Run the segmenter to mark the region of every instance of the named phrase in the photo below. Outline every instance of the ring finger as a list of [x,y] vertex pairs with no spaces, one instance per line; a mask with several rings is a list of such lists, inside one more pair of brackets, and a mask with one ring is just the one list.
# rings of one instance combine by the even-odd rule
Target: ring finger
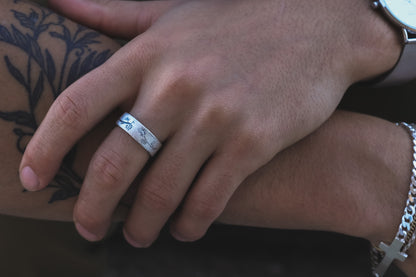
[[156,137],[164,139],[168,136],[170,129],[165,128],[163,124],[158,125],[151,120],[142,117],[141,122],[134,121],[136,127],[129,130],[116,127],[105,140],[94,155],[91,161],[78,199],[74,209],[74,220],[77,229],[82,236],[88,240],[92,241],[96,241],[103,238],[111,221],[112,214],[123,195],[130,185],[149,159],[149,152],[141,145],[141,141],[135,141],[129,134],[140,131],[143,126],[152,126],[152,132]]

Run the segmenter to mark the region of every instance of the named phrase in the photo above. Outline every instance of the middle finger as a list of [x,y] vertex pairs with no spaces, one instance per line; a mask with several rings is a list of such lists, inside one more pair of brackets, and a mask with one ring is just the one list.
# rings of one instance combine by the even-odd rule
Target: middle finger
[[219,137],[211,130],[203,130],[185,127],[175,134],[165,147],[149,170],[145,175],[139,187],[134,205],[131,209],[124,227],[124,235],[126,239],[132,246],[139,247],[147,247],[156,239],[160,231],[165,224],[178,207],[204,164],[209,158],[214,151]]

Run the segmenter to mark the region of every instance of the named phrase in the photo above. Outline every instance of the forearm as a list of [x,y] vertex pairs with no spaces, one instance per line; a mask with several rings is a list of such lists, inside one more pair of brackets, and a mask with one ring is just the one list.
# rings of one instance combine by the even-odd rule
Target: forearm
[[[388,241],[393,238],[407,194],[410,158],[410,141],[405,131],[386,121],[367,116],[349,113],[338,112],[315,133],[275,157],[272,161],[245,180],[231,200],[218,221],[222,223],[280,228],[328,230],[366,238],[376,242],[381,240]],[[0,152],[3,158],[0,162],[0,212],[4,214],[44,219],[65,220],[72,220],[72,213],[75,197],[64,196],[71,191],[63,187],[51,187],[39,192],[23,192],[19,181],[18,170],[21,154],[17,145],[17,137],[13,130],[20,127],[14,122],[0,119]],[[113,128],[117,115],[107,119],[97,128],[89,133],[78,145],[75,160],[68,165],[78,175],[82,177],[85,173],[89,160],[103,137]],[[20,111],[28,111],[28,97],[20,83],[10,77],[10,70],[6,67],[4,58],[1,62],[4,71],[0,76],[0,84],[4,88],[0,98],[1,112]],[[3,57],[7,55],[12,62],[27,70],[27,55],[2,41],[0,48]],[[53,100],[51,87],[45,86],[35,117],[40,121]],[[64,51],[63,44],[48,41],[47,46],[55,50],[53,57],[57,64],[63,61],[59,48]],[[110,49],[116,50],[117,46],[109,40],[100,37],[101,44],[94,45],[95,50]],[[0,11],[9,17],[9,21],[17,25],[16,19],[10,16],[9,7]],[[64,193],[61,200],[52,196],[58,191]],[[124,214],[120,209],[115,219],[121,219]],[[406,273],[412,272],[411,264],[407,263]],[[73,185],[78,188],[82,184],[72,179]],[[76,26],[66,22],[72,29]]]
[[[406,133],[391,123],[368,116],[337,112],[319,131],[277,156],[264,167],[248,178],[233,197],[219,220],[225,223],[282,228],[290,228],[328,230],[369,238],[378,233],[378,228],[384,228],[385,213],[378,213],[384,217],[374,218],[374,210],[395,208],[388,222],[395,221],[401,210],[402,197],[395,197],[396,185],[401,188],[401,195],[406,194],[409,162],[409,141]],[[39,193],[22,192],[18,177],[17,170],[21,155],[16,147],[17,138],[13,133],[13,123],[1,121],[2,134],[0,147],[4,157],[1,168],[3,178],[0,196],[0,205],[2,213],[30,217],[63,220],[71,220],[74,197],[49,203],[57,188],[48,188]],[[81,176],[85,173],[88,161],[101,140],[114,126],[116,116],[103,122],[98,129],[94,130],[79,143],[77,155],[72,165],[75,172]],[[14,92],[6,106],[18,105],[22,109],[27,98],[24,93],[17,94],[19,85],[9,79],[4,82]],[[397,204],[386,207],[378,200],[392,196]],[[43,107],[39,112],[44,114],[51,102],[43,100]],[[390,191],[385,195],[379,195],[380,190],[377,186],[387,187]],[[370,218],[376,223],[371,229],[367,224],[359,224]],[[363,203],[372,204],[371,208],[362,209]],[[356,225],[350,225],[353,220]]]
[[[245,215],[247,219],[253,219],[265,217],[269,223],[271,218],[276,218],[276,223],[289,222],[282,217],[284,211],[289,211],[296,207],[307,205],[309,213],[316,210],[316,214],[321,214],[322,205],[317,205],[311,195],[325,198],[322,185],[331,186],[340,182],[340,176],[347,177],[357,169],[352,165],[364,161],[372,161],[369,157],[380,152],[373,147],[367,148],[348,159],[342,155],[346,153],[351,155],[358,151],[347,151],[357,146],[362,146],[362,140],[367,141],[369,145],[385,142],[387,136],[392,136],[391,123],[365,116],[355,115],[351,119],[349,115],[343,113],[334,117],[319,131],[305,140],[276,157],[266,166],[248,179],[233,199],[223,216],[224,220],[228,215],[233,214],[237,217],[228,221],[237,220],[239,215]],[[18,136],[14,133],[14,129],[22,127],[14,121],[8,121],[3,118],[0,122],[1,131],[1,152],[5,158],[1,167],[2,179],[0,207],[3,213],[29,216],[42,218],[71,219],[72,206],[74,198],[51,201],[53,194],[61,188],[49,188],[39,193],[23,193],[19,183],[17,171],[22,146],[29,137],[25,137],[20,146],[17,147]],[[26,74],[29,57],[28,53],[2,40],[0,45],[3,58],[1,62],[3,72],[0,76],[3,89],[1,102],[1,112],[23,111],[30,114],[29,99],[24,87],[13,76],[6,66],[5,56],[22,72]],[[81,177],[85,172],[89,159],[102,138],[114,125],[116,116],[105,121],[80,142],[77,148],[77,154],[74,162],[66,165]],[[56,89],[60,81],[59,68],[63,67],[66,51],[64,42],[45,33],[41,35],[40,46],[44,52],[47,48],[51,53],[57,69],[57,74],[52,82]],[[12,23],[21,33],[30,31],[20,24],[12,10],[23,12],[30,12],[30,6],[25,4],[15,5],[11,1],[2,3],[1,15],[5,22],[4,26],[10,30]],[[37,123],[39,123],[53,100],[53,87],[45,82],[44,90],[34,113]],[[101,36],[96,39],[98,43],[89,45],[91,51],[117,50],[117,44],[106,38]],[[267,213],[261,213],[249,216],[255,210],[268,210],[276,206],[275,216],[269,217]],[[63,75],[65,79],[71,66],[76,59],[76,55],[71,55],[68,61]],[[78,27],[66,19],[63,23],[73,34]],[[284,201],[286,195],[297,195],[294,199],[302,200],[302,203]],[[361,179],[357,177],[353,180],[367,183],[369,176],[365,175]],[[246,211],[247,203],[258,205],[255,209]],[[62,27],[53,26],[55,32],[59,32]],[[255,225],[264,225],[261,218]],[[333,139],[339,143],[337,147],[329,147],[334,146]],[[81,186],[76,180],[72,180],[75,186]],[[395,147],[384,147],[387,152]],[[336,164],[338,171],[330,170]],[[35,74],[37,65],[32,61]],[[318,228],[312,222],[310,228]],[[280,225],[274,227],[297,227]],[[290,205],[287,209],[279,205]],[[80,57],[85,59],[87,53]],[[345,183],[351,182],[348,177]],[[243,196],[251,197],[243,200]],[[370,130],[367,125],[373,125]],[[373,164],[374,169],[379,164]],[[342,132],[345,136],[338,136]],[[321,151],[326,148],[330,151]],[[368,153],[369,149],[375,152]],[[400,152],[392,150],[395,154]],[[356,160],[358,156],[363,159]],[[327,176],[329,172],[334,175]],[[380,145],[380,150],[385,146]],[[349,130],[344,126],[350,126]]]
[[74,198],[80,185],[81,162],[79,156],[81,152],[85,152],[82,146],[92,142],[100,131],[95,131],[80,143],[79,148],[76,152],[76,161],[66,161],[65,170],[51,183],[51,187],[39,193],[24,192],[20,184],[18,174],[18,168],[23,150],[53,101],[65,87],[83,74],[106,60],[119,46],[113,41],[88,29],[80,29],[78,25],[38,6],[21,1],[15,3],[11,1],[1,1],[0,8],[1,27],[0,32],[0,150],[2,159],[0,169],[0,213],[40,218],[63,219],[69,220]]
[[[333,231],[375,240],[389,238],[377,237],[387,221],[393,224],[401,215],[395,217],[393,213],[401,213],[407,195],[410,172],[410,161],[411,157],[410,140],[405,130],[390,122],[366,115],[338,111],[317,131],[297,144],[276,156],[271,162],[249,177],[233,197],[221,220],[242,224],[279,228],[296,228]],[[370,217],[375,227],[368,226],[366,222]],[[391,204],[388,208],[385,203]]]
[[[410,159],[407,155],[410,146],[406,133],[388,122],[367,116],[339,113],[329,120],[319,131],[277,156],[264,167],[248,178],[234,196],[219,220],[226,223],[283,228],[292,228],[330,230],[375,240],[388,239],[388,234],[383,237],[374,237],[378,230],[390,225],[384,224],[386,214],[391,214],[387,221],[395,221],[402,208],[402,195],[406,196],[408,172]],[[0,121],[0,151],[4,158],[1,162],[0,209],[1,213],[21,216],[61,220],[71,220],[76,191],[80,186],[80,179],[76,178],[84,175],[90,158],[102,139],[114,126],[117,115],[112,118],[108,118],[97,128],[93,130],[78,144],[75,159],[65,163],[66,171],[51,184],[55,186],[38,193],[22,192],[17,172],[22,150],[30,136],[25,136],[19,145],[15,129],[29,129],[15,120],[6,120],[5,115]],[[29,57],[27,52],[3,40],[0,44],[2,71],[0,81],[3,91],[0,102],[0,110],[3,114],[15,111],[22,111],[31,114],[28,95],[25,87],[13,75],[6,59],[22,72],[27,74]],[[54,93],[58,87],[67,85],[65,81],[61,84],[59,68],[64,68],[63,79],[66,80],[71,67],[77,59],[76,55],[71,55],[64,66],[65,54],[67,50],[63,41],[51,36],[47,31],[40,37],[40,46],[43,54],[47,48],[56,64],[56,73],[51,83],[47,84],[48,75],[45,71],[45,85],[33,114],[38,124],[52,102]],[[30,6],[23,4],[16,5],[11,1],[2,3],[1,15],[9,32],[13,32],[11,24],[24,33],[30,31],[17,20],[12,10],[23,12],[30,12]],[[90,51],[84,51],[81,57],[83,61],[92,50],[101,53],[108,49],[117,50],[117,44],[101,36],[94,39],[99,42],[89,45]],[[35,89],[41,68],[32,58],[31,91]],[[66,20],[63,23],[73,34],[77,29],[76,25]],[[397,203],[387,207],[378,200],[388,198]],[[374,223],[374,228],[368,228],[368,224],[358,224],[366,220],[371,216]],[[379,213],[380,217],[373,218],[373,210],[390,209]],[[52,26],[50,31],[62,32],[62,26]],[[381,195],[380,185],[389,188],[388,193]],[[375,205],[368,209],[361,209],[363,203]],[[395,198],[396,187],[400,188],[401,194]],[[358,228],[351,228],[351,221],[355,222]]]
[[[394,239],[399,226],[407,198],[411,173],[412,145],[410,137],[405,129],[387,121],[374,117],[346,112],[336,112],[318,131],[280,154],[264,167],[249,177],[232,198],[220,221],[239,225],[260,226],[275,228],[323,230],[336,232],[367,239],[374,245],[378,245],[381,241],[389,243]],[[409,251],[409,257],[405,262],[396,264],[409,276],[416,276],[416,250],[413,246]]]
[[[339,177],[347,177],[354,172],[357,155],[349,158],[343,157],[344,152],[351,154],[357,151],[345,151],[347,147],[351,148],[355,147],[365,140],[371,143],[383,142],[392,131],[385,127],[392,125],[381,120],[356,115],[360,121],[351,119],[344,114],[332,118],[319,132],[274,158],[269,164],[249,178],[234,197],[222,217],[222,221],[282,228],[301,228],[330,229],[342,232],[342,228],[337,229],[336,225],[322,226],[313,222],[303,226],[296,226],[291,213],[300,212],[296,207],[308,207],[295,218],[303,217],[319,221],[323,214],[327,213],[327,206],[319,204],[329,196],[322,192],[333,192],[326,187],[339,187]],[[4,158],[1,163],[0,209],[1,213],[23,216],[64,220],[72,220],[72,209],[77,188],[82,184],[71,176],[64,187],[62,180],[53,182],[55,186],[38,193],[23,192],[18,178],[18,170],[22,149],[30,136],[25,136],[19,145],[14,129],[21,129],[29,133],[35,131],[14,121],[7,121],[4,116],[0,121],[1,135],[0,150]],[[30,98],[25,88],[13,75],[7,65],[5,56],[23,74],[27,74],[29,60],[31,64],[32,92],[41,69],[34,59],[29,59],[28,50],[22,49],[6,41],[0,43],[2,73],[0,79],[3,92],[0,96],[0,110],[3,114],[18,111],[33,115],[38,125],[54,99],[53,95],[59,86],[66,87],[66,82],[61,80],[59,69],[64,68],[63,79],[66,80],[71,67],[78,57],[72,53],[64,66],[66,49],[64,41],[51,36],[50,31],[62,32],[62,26],[51,26],[51,29],[41,34],[39,44],[43,54],[48,49],[55,64],[56,72],[51,83],[47,83],[48,73],[44,72],[45,85],[38,103],[32,112],[29,105]],[[75,161],[65,163],[66,169],[82,177],[92,154],[102,139],[114,126],[116,116],[105,121],[78,144]],[[23,33],[30,32],[17,19],[12,10],[29,13],[31,6],[24,4],[17,5],[10,2],[2,2],[1,16],[7,30],[12,33],[12,25]],[[91,52],[85,51],[81,57],[82,61],[93,51],[102,52],[108,49],[117,50],[117,45],[106,37],[96,37],[97,43],[89,45]],[[78,27],[66,19],[62,24],[73,34]],[[350,126],[347,137],[349,145],[336,134],[346,131],[345,125]],[[368,124],[376,127],[370,129],[376,134],[381,131],[380,136],[369,133]],[[359,157],[366,157],[365,153],[369,155],[380,153],[379,151],[368,153],[363,151]],[[366,184],[367,180],[356,177],[354,181]],[[345,189],[350,181],[348,177],[342,184]],[[338,147],[327,147],[335,144],[330,140],[338,140]],[[329,170],[336,164],[338,170]],[[41,15],[40,8],[33,9]],[[374,150],[374,147],[363,150]],[[377,163],[371,168],[377,168]]]

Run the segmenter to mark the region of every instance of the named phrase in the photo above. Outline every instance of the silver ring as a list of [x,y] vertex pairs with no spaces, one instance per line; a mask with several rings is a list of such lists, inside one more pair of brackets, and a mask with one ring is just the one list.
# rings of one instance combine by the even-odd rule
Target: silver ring
[[128,113],[124,113],[117,122],[118,126],[125,131],[138,143],[151,155],[149,156],[154,156],[161,147],[162,145],[155,135],[148,129],[139,121],[130,114]]

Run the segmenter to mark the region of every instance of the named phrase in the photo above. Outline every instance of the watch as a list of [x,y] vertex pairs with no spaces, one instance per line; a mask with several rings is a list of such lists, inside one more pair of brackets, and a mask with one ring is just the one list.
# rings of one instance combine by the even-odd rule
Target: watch
[[386,18],[401,29],[403,40],[403,49],[400,57],[394,68],[384,76],[384,78],[380,81],[378,85],[396,85],[410,81],[416,78],[416,0],[379,0],[375,1],[372,1],[372,8],[382,10]]

